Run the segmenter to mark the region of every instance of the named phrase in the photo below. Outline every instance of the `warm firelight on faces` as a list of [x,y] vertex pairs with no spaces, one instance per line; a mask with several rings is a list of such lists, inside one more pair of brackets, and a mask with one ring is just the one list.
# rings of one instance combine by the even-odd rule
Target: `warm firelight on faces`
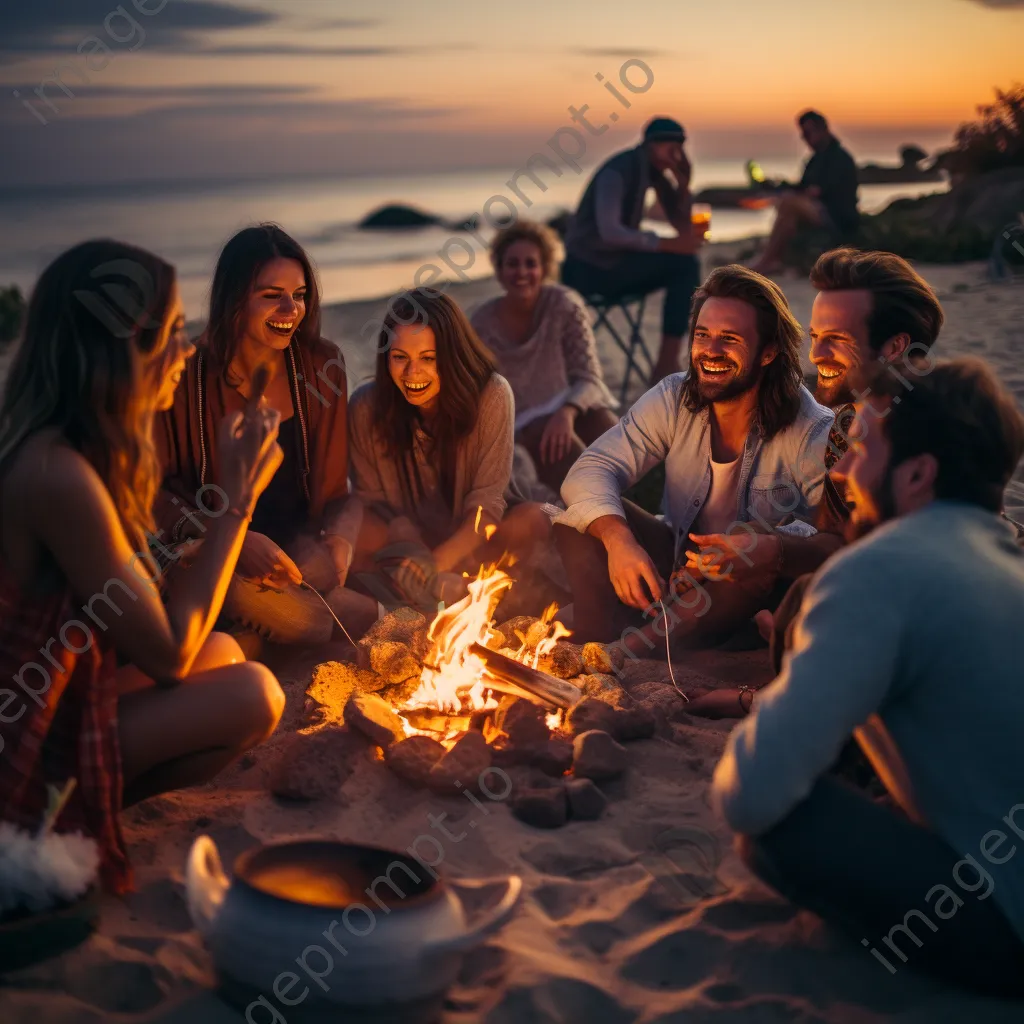
[[511,243],[505,250],[498,273],[499,282],[509,295],[527,302],[532,302],[539,294],[543,281],[543,262],[541,252],[537,245],[525,239]]
[[810,328],[811,347],[810,358],[817,371],[816,399],[826,406],[835,407],[851,401],[868,386],[870,373],[876,369],[876,362],[870,346],[868,322],[873,302],[872,294],[866,290],[821,291],[816,297],[812,309]]
[[165,411],[173,407],[175,393],[185,369],[187,360],[194,351],[194,347],[188,337],[185,328],[185,317],[178,289],[175,284],[172,300],[161,333],[166,340],[158,345],[158,350],[154,358],[160,377],[156,401],[156,410]]
[[711,297],[704,302],[695,325],[691,349],[691,367],[697,378],[700,395],[707,402],[726,401],[745,393],[757,384],[761,369],[775,358],[775,349],[767,345],[759,357],[757,353],[759,344],[756,312],[753,306],[739,299]]
[[895,514],[890,468],[891,446],[884,430],[884,419],[890,408],[888,400],[872,398],[856,404],[856,415],[850,429],[848,450],[831,470],[831,476],[850,510],[850,541],[865,535]]
[[250,341],[274,350],[282,351],[288,347],[296,330],[306,315],[307,282],[302,264],[295,260],[278,257],[264,265],[260,270],[246,306],[246,322],[245,335]]
[[398,326],[388,354],[388,367],[391,378],[407,402],[426,413],[434,412],[438,403],[441,384],[437,366],[436,341],[433,329],[424,323]]

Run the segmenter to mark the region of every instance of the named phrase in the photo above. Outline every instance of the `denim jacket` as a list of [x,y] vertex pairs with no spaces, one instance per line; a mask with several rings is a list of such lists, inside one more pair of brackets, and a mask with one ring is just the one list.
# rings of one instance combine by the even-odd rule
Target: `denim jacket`
[[[708,497],[711,483],[711,441],[707,409],[692,414],[681,405],[681,389],[687,373],[670,375],[639,399],[618,424],[589,447],[572,467],[560,491],[567,508],[555,521],[584,532],[595,519],[607,515],[624,516],[621,493],[661,462],[666,464],[666,484],[663,506],[665,521],[675,529],[677,541],[686,537]],[[745,443],[738,483],[736,521],[754,521],[769,529],[792,517],[809,523],[821,496],[825,473],[824,458],[834,413],[817,403],[809,391],[801,385],[800,408],[795,422],[765,442],[755,427]]]

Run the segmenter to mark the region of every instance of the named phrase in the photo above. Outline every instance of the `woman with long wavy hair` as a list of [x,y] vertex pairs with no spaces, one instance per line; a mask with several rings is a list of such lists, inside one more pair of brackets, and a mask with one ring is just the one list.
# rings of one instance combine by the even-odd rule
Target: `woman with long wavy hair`
[[173,268],[147,252],[114,241],[92,241],[64,253],[43,272],[31,297],[21,345],[10,368],[0,412],[0,677],[14,680],[0,695],[0,820],[34,830],[47,807],[47,785],[78,782],[56,825],[58,831],[84,830],[98,842],[104,884],[119,892],[130,886],[130,871],[117,818],[122,806],[166,790],[203,782],[273,731],[283,709],[283,693],[265,666],[245,661],[237,643],[212,631],[244,538],[253,505],[280,463],[276,414],[257,403],[219,425],[215,441],[220,471],[204,496],[217,514],[189,573],[164,581],[147,548],[156,530],[151,509],[161,476],[153,439],[154,418],[169,405],[192,348],[185,335]]
[[210,443],[217,421],[249,403],[257,376],[267,372],[266,403],[281,415],[280,442],[285,461],[258,504],[224,605],[232,631],[252,631],[280,643],[324,643],[332,637],[335,612],[352,632],[362,632],[376,619],[377,603],[344,588],[359,527],[347,502],[347,384],[344,361],[338,348],[321,337],[320,299],[315,270],[303,248],[277,225],[265,224],[241,230],[227,243],[219,257],[212,286],[208,324],[171,407],[159,423],[158,442],[165,469],[163,490],[158,501],[158,520],[173,542],[202,539],[206,514],[193,497],[217,471],[216,455]]
[[357,389],[350,402],[351,468],[355,493],[365,508],[356,566],[365,570],[378,563],[387,544],[422,545],[421,556],[401,556],[401,570],[392,576],[403,596],[421,604],[457,598],[464,592],[463,571],[475,571],[483,560],[495,559],[505,550],[521,556],[550,532],[550,522],[540,506],[508,494],[513,463],[514,403],[511,389],[459,306],[447,295],[420,287],[391,300],[380,330],[374,381]]

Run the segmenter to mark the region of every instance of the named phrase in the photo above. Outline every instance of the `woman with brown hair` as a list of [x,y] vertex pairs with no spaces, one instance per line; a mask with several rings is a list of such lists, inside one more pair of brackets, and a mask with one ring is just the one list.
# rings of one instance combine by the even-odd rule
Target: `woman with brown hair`
[[471,323],[493,353],[512,388],[516,403],[515,440],[529,451],[541,481],[557,493],[567,473],[584,449],[617,422],[617,403],[605,385],[586,306],[576,293],[555,282],[559,243],[552,230],[538,223],[520,220],[499,232],[491,244],[491,261],[505,294],[476,308]]
[[246,661],[232,638],[212,632],[255,504],[280,462],[277,413],[256,402],[216,425],[217,474],[205,490],[211,512],[207,536],[190,572],[168,582],[164,596],[146,544],[153,536],[152,504],[161,478],[153,440],[154,417],[168,407],[193,346],[187,341],[173,268],[147,252],[113,241],[93,241],[68,250],[43,272],[30,301],[21,345],[9,372],[0,415],[0,677],[14,680],[0,695],[0,820],[35,831],[47,809],[49,784],[78,783],[56,823],[58,831],[84,830],[100,847],[102,881],[117,892],[130,886],[130,871],[118,822],[121,807],[163,791],[204,782],[274,730],[285,702],[275,677],[264,666]]
[[424,558],[400,557],[405,572],[394,577],[403,597],[419,603],[457,598],[465,591],[461,571],[475,571],[482,561],[496,559],[504,550],[522,554],[551,531],[547,516],[537,504],[517,502],[506,512],[513,454],[514,401],[508,382],[496,372],[495,362],[456,303],[447,296],[421,287],[390,301],[379,338],[375,380],[356,390],[350,402],[351,466],[355,493],[366,509],[356,562],[361,569],[380,568],[380,551],[390,543],[425,544]]
[[193,497],[218,471],[210,440],[217,421],[245,407],[261,372],[269,375],[265,401],[281,415],[280,442],[285,462],[257,506],[225,604],[226,618],[280,643],[325,643],[335,629],[332,609],[353,632],[363,632],[376,618],[377,604],[344,588],[358,527],[347,510],[347,382],[343,357],[337,347],[321,338],[320,300],[315,271],[304,249],[277,225],[265,224],[240,231],[224,246],[214,275],[208,324],[170,410],[161,420],[158,437],[165,468],[164,490],[158,503],[158,519],[174,543],[204,537],[206,514]]

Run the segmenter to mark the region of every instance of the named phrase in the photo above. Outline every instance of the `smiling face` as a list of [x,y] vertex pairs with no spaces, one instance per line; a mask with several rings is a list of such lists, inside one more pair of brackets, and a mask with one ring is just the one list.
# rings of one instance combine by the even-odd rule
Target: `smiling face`
[[436,341],[433,329],[425,323],[396,326],[393,340],[388,353],[388,367],[391,378],[407,402],[427,414],[437,409],[440,393],[441,383],[437,367]]
[[758,387],[763,370],[777,355],[774,345],[761,346],[758,333],[756,309],[740,299],[711,297],[705,301],[697,318],[691,349],[691,368],[697,379],[698,391],[702,400],[708,403],[729,401]]
[[244,335],[248,341],[279,351],[286,349],[299,325],[305,317],[307,284],[303,267],[297,260],[276,257],[261,268],[246,305]]
[[175,393],[185,368],[187,360],[195,350],[185,331],[185,318],[178,290],[176,286],[161,332],[161,340],[149,358],[153,371],[159,375],[155,405],[157,410],[164,411],[173,407]]
[[498,273],[499,282],[510,296],[528,302],[535,301],[539,294],[543,279],[543,259],[541,251],[538,246],[529,240],[521,239],[510,244],[504,252]]
[[852,401],[867,388],[878,366],[876,356],[869,343],[869,320],[873,306],[873,297],[868,290],[838,290],[819,292],[813,304],[810,329],[811,345],[810,358],[818,373],[815,398],[826,406],[835,407]]

